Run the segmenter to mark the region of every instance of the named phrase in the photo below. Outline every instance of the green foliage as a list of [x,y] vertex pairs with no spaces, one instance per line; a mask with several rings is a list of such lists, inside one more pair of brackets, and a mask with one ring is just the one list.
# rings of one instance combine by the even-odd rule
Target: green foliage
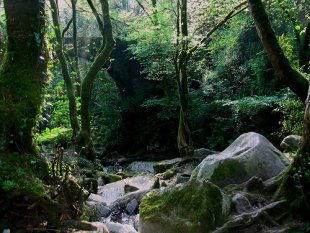
[[101,148],[107,145],[112,145],[118,143],[118,138],[116,132],[120,124],[121,118],[121,103],[118,89],[114,81],[106,71],[99,73],[96,80],[92,97],[91,111],[92,117],[92,132],[94,132],[94,140],[96,144],[100,144]]
[[[221,100],[212,102],[206,106],[206,114],[208,122],[210,126],[212,134],[208,136],[207,141],[210,148],[215,149],[223,149],[236,138],[243,133],[254,131],[265,135],[269,135],[269,139],[274,139],[272,134],[277,126],[277,118],[272,114],[276,114],[275,110],[279,107],[279,102],[285,98],[283,95],[277,95],[275,96],[260,96],[246,97],[236,100]],[[268,125],[273,127],[266,127],[266,122],[269,122]]]
[[29,155],[14,154],[10,154],[5,157],[2,157],[0,161],[0,193],[4,193],[4,195],[10,198],[18,196],[39,197],[44,196],[45,192],[44,187],[42,181],[38,177],[43,176],[48,172],[48,168],[46,165],[46,161],[42,158]]
[[72,131],[71,129],[63,128],[59,128],[61,127],[52,129],[47,128],[41,133],[36,136],[36,141],[38,145],[48,144],[59,145],[59,144],[63,146],[68,144],[70,141],[72,137]]
[[280,123],[281,123],[282,127],[281,132],[284,135],[288,135],[292,134],[297,135],[302,135],[303,128],[304,108],[305,108],[303,102],[298,99],[295,97],[290,97],[286,98],[280,102],[280,108],[279,108],[283,115],[283,117]]

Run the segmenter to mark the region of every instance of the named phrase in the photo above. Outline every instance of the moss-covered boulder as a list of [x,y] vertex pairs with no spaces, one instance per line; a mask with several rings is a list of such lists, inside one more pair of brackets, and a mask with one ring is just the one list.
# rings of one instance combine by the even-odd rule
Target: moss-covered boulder
[[193,181],[185,185],[166,191],[154,191],[142,200],[140,207],[140,214],[139,233],[187,233],[191,232],[200,233],[207,233],[224,223],[229,213],[230,205],[230,198],[222,192],[219,187],[209,182],[203,182]]
[[263,136],[259,134],[251,132],[242,135],[238,138],[224,151],[218,154],[207,156],[192,173],[191,180],[209,180],[213,183],[221,187],[231,184],[239,184],[248,180],[254,176],[266,180],[280,174],[285,169],[285,165],[288,161],[282,153],[277,149]]

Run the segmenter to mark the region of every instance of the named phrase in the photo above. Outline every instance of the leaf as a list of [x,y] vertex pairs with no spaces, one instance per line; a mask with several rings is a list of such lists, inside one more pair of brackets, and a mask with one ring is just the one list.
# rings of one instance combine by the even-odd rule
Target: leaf
[[295,30],[300,31],[301,30],[301,26],[300,25],[296,25],[295,28]]

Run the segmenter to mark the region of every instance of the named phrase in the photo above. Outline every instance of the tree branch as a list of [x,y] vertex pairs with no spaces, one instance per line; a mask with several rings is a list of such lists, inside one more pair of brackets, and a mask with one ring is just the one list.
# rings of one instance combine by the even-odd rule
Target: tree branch
[[203,43],[209,39],[211,35],[228,21],[235,16],[247,8],[247,7],[240,8],[243,6],[247,4],[247,2],[245,1],[234,7],[232,11],[231,11],[219,22],[204,36],[204,38],[199,41],[195,46],[190,49],[189,49],[186,61],[188,61],[190,57]]
[[88,3],[97,21],[100,32],[103,37],[104,37],[104,26],[99,14],[94,5],[92,1],[93,0],[87,0]]

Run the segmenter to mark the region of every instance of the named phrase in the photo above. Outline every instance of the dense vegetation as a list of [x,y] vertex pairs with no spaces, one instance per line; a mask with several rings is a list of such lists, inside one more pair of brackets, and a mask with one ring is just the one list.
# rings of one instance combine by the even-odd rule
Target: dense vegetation
[[289,193],[289,198],[297,198],[285,189],[293,183],[303,194],[305,202],[309,201],[310,109],[308,86],[310,67],[310,0],[268,0],[229,1],[219,0],[150,0],[48,0],[1,0],[0,32],[0,230],[10,227],[22,228],[30,222],[24,215],[33,216],[35,222],[42,222],[46,217],[56,225],[63,219],[83,219],[86,212],[84,202],[87,197],[82,188],[96,191],[98,178],[103,165],[114,165],[121,157],[131,161],[156,161],[178,157],[192,157],[195,149],[206,148],[216,151],[222,151],[240,135],[252,131],[262,134],[278,148],[284,136],[293,135],[303,136],[300,149],[293,157],[294,161],[281,179],[279,193]]

